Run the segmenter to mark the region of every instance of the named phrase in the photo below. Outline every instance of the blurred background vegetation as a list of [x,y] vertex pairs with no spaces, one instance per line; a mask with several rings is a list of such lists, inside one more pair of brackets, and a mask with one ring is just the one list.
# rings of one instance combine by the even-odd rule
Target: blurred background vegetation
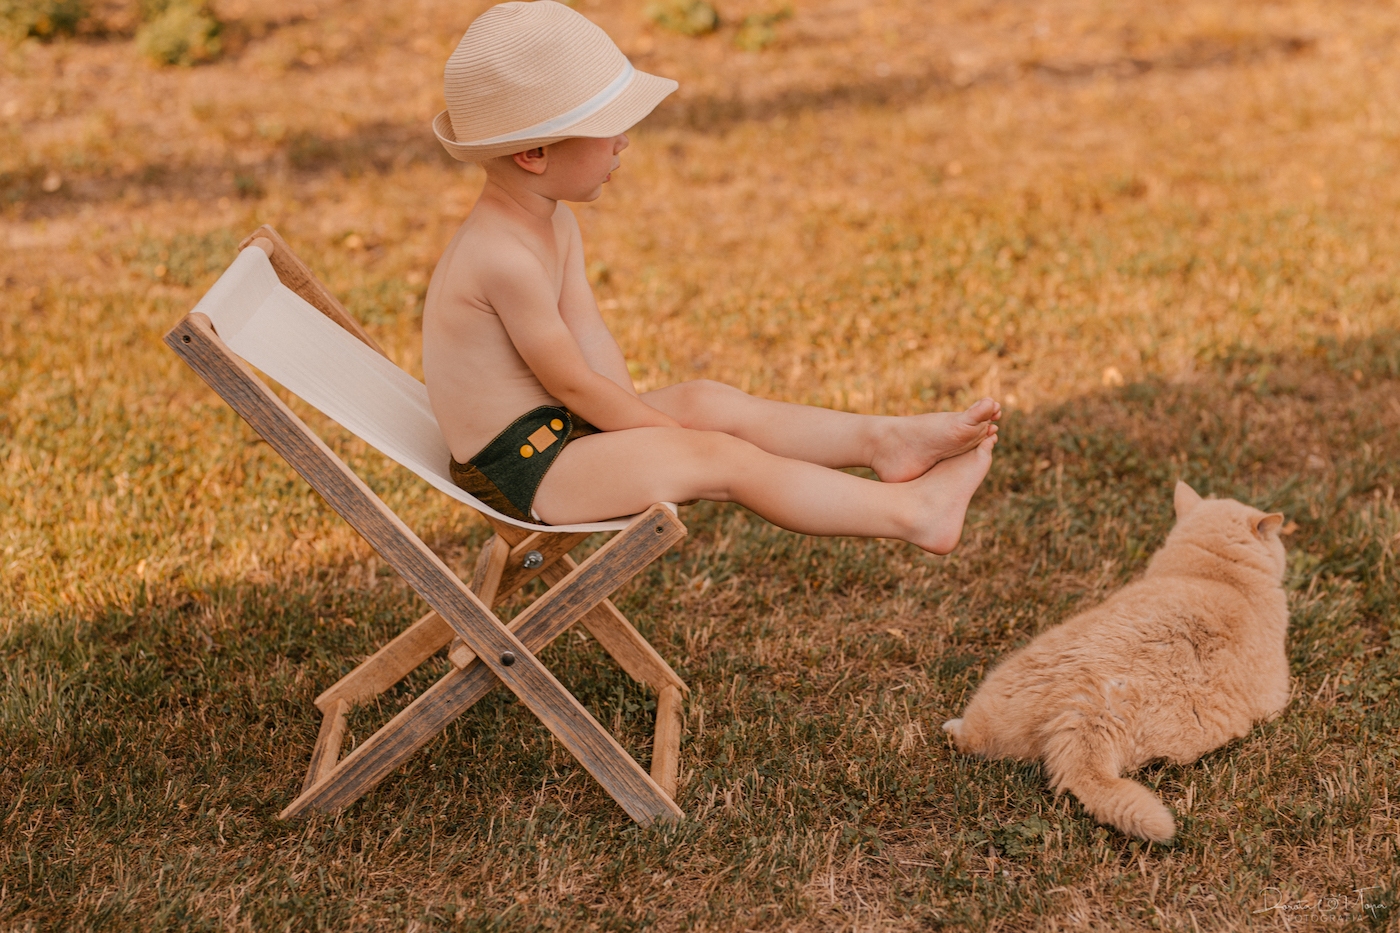
[[5,0],[0,5],[0,41],[8,40],[11,44],[29,38],[48,40],[66,36],[101,38],[134,38],[136,48],[152,62],[163,65],[189,65],[215,60],[222,50],[218,35],[222,25],[203,0],[137,0],[131,3],[112,0]]

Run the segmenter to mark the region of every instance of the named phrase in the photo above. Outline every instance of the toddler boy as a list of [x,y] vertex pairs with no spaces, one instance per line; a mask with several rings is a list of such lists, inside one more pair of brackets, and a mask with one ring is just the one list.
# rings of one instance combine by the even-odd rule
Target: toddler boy
[[[785,529],[808,534],[899,538],[935,553],[948,553],[959,540],[968,502],[989,469],[1001,406],[985,398],[964,412],[894,417],[866,416],[761,399],[715,381],[697,380],[637,394],[620,348],[603,321],[587,281],[579,226],[565,202],[597,200],[629,143],[625,133],[677,87],[676,82],[637,71],[600,28],[559,2],[501,3],[476,18],[447,64],[445,86],[448,108],[434,119],[435,135],[456,159],[482,163],[487,176],[481,196],[436,266],[425,302],[423,364],[430,401],[451,450],[453,480],[494,508],[520,519],[551,525],[594,521],[640,512],[655,502],[700,499],[736,501]],[[848,466],[870,466],[881,483],[839,471]]]

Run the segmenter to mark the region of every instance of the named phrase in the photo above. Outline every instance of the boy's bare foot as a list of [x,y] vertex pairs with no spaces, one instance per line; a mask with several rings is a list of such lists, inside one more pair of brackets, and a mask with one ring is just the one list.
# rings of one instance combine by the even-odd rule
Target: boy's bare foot
[[992,399],[984,397],[963,412],[931,413],[895,418],[887,422],[886,436],[878,447],[870,465],[884,483],[905,482],[923,476],[937,463],[969,452],[998,431],[995,422],[1001,415],[1001,405]]
[[916,490],[923,507],[910,516],[911,524],[910,536],[905,539],[934,554],[948,554],[958,545],[969,501],[990,468],[993,448],[998,440],[992,433],[969,451],[953,458],[943,460],[918,480],[910,484],[912,493]]

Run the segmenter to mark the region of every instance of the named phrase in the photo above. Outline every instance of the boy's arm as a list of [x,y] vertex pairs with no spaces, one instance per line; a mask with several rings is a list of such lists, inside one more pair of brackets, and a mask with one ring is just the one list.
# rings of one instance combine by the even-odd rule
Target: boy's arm
[[650,426],[680,426],[675,420],[641,401],[631,390],[608,376],[593,370],[579,342],[561,317],[547,271],[539,260],[525,251],[503,251],[491,261],[483,283],[487,298],[494,307],[513,344],[546,391],[570,409],[604,431]]
[[624,354],[602,317],[587,278],[581,231],[571,210],[561,203],[559,207],[569,228],[569,243],[565,266],[565,276],[559,303],[561,317],[574,336],[589,366],[596,372],[608,377],[632,394],[637,395]]

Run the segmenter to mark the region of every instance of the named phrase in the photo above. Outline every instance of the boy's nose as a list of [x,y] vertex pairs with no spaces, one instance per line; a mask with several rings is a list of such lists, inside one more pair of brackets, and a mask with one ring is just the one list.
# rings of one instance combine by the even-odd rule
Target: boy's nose
[[630,145],[630,141],[626,134],[619,134],[616,138],[614,150],[615,154],[619,153]]

